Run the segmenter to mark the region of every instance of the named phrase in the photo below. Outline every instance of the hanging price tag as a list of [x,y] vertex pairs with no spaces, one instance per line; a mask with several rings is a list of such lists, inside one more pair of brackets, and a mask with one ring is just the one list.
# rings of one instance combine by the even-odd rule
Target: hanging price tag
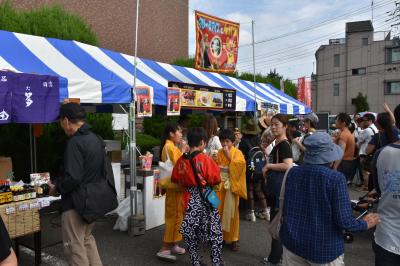
[[16,213],[14,212],[16,211],[14,206],[11,206],[6,208],[6,214],[8,215]]
[[25,211],[29,209],[29,208],[28,204],[21,204],[21,206],[20,204],[18,208],[19,210],[20,211]]
[[37,202],[32,202],[34,203],[30,203],[30,209],[39,209],[40,208],[40,204]]

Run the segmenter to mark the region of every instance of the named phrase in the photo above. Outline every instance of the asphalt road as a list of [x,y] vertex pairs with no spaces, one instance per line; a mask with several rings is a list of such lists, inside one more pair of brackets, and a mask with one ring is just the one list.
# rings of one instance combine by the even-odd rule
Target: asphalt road
[[[174,265],[170,263],[160,261],[154,256],[160,247],[163,231],[163,226],[147,231],[143,236],[133,237],[129,237],[126,232],[113,231],[114,219],[98,222],[95,228],[94,233],[102,260],[104,265]],[[223,255],[226,265],[262,265],[261,260],[266,255],[269,250],[270,237],[267,231],[267,226],[266,221],[257,220],[257,222],[253,223],[241,220],[240,229],[240,251],[235,253],[224,246]],[[374,256],[371,246],[372,232],[365,232],[354,235],[354,242],[345,246],[345,265],[364,266],[374,265]],[[61,240],[60,226],[60,220],[58,215],[47,215],[43,220],[42,229],[43,227],[42,240],[44,246]],[[62,265],[67,265],[65,259],[62,249],[62,244],[60,243],[53,246],[43,248],[43,261],[42,265],[51,265],[55,266]],[[32,251],[22,247],[19,260],[19,265],[24,266],[33,265],[34,259]],[[178,259],[175,265],[190,265],[190,260],[188,255],[181,255]],[[209,262],[207,247],[202,247],[201,251],[204,255],[204,262]],[[356,199],[362,193],[350,190],[350,194],[351,198]],[[26,242],[29,246],[30,239],[26,239]]]

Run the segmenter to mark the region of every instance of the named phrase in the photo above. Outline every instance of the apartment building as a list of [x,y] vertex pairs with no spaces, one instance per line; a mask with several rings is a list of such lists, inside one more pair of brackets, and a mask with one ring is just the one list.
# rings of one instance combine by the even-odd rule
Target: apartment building
[[[139,9],[138,56],[167,63],[171,63],[175,58],[188,58],[188,0],[181,0],[177,1],[167,0],[141,0]],[[99,46],[120,52],[132,55],[134,54],[135,28],[136,18],[136,0],[12,0],[11,3],[16,8],[27,10],[45,5],[61,5],[67,10],[80,16],[89,24],[99,40]]]
[[375,33],[371,21],[359,21],[346,23],[346,31],[345,38],[341,39],[333,39],[329,40],[329,44],[320,46],[315,54],[316,60],[316,73],[312,78],[312,83],[313,111],[322,112],[326,111],[332,114],[336,114],[340,112],[355,113],[355,108],[354,101],[359,92],[367,96],[367,100],[369,104],[370,111],[379,112],[383,111],[382,103],[386,103],[393,109],[400,101],[400,40],[397,38],[390,38],[390,32],[385,32]]

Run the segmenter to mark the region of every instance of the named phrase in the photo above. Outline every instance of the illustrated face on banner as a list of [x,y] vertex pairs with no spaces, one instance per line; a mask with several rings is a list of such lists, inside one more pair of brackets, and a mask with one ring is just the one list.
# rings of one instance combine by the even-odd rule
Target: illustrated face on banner
[[195,17],[196,23],[196,49],[195,68],[197,69],[226,73],[235,72],[238,54],[239,30],[240,24],[218,18],[196,11]]

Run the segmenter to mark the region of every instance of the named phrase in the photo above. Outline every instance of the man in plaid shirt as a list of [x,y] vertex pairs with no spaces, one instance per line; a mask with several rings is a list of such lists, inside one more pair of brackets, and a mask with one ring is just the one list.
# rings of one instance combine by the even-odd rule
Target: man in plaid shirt
[[308,137],[304,142],[306,149],[303,165],[291,169],[287,177],[284,202],[283,222],[280,234],[283,245],[283,265],[344,265],[344,245],[343,230],[354,232],[364,231],[375,226],[379,221],[379,216],[375,214],[368,214],[361,220],[356,220],[352,215],[352,211],[346,183],[346,179],[342,173],[330,169],[331,165],[343,156],[343,151],[338,145],[334,144],[328,134],[318,132]]

